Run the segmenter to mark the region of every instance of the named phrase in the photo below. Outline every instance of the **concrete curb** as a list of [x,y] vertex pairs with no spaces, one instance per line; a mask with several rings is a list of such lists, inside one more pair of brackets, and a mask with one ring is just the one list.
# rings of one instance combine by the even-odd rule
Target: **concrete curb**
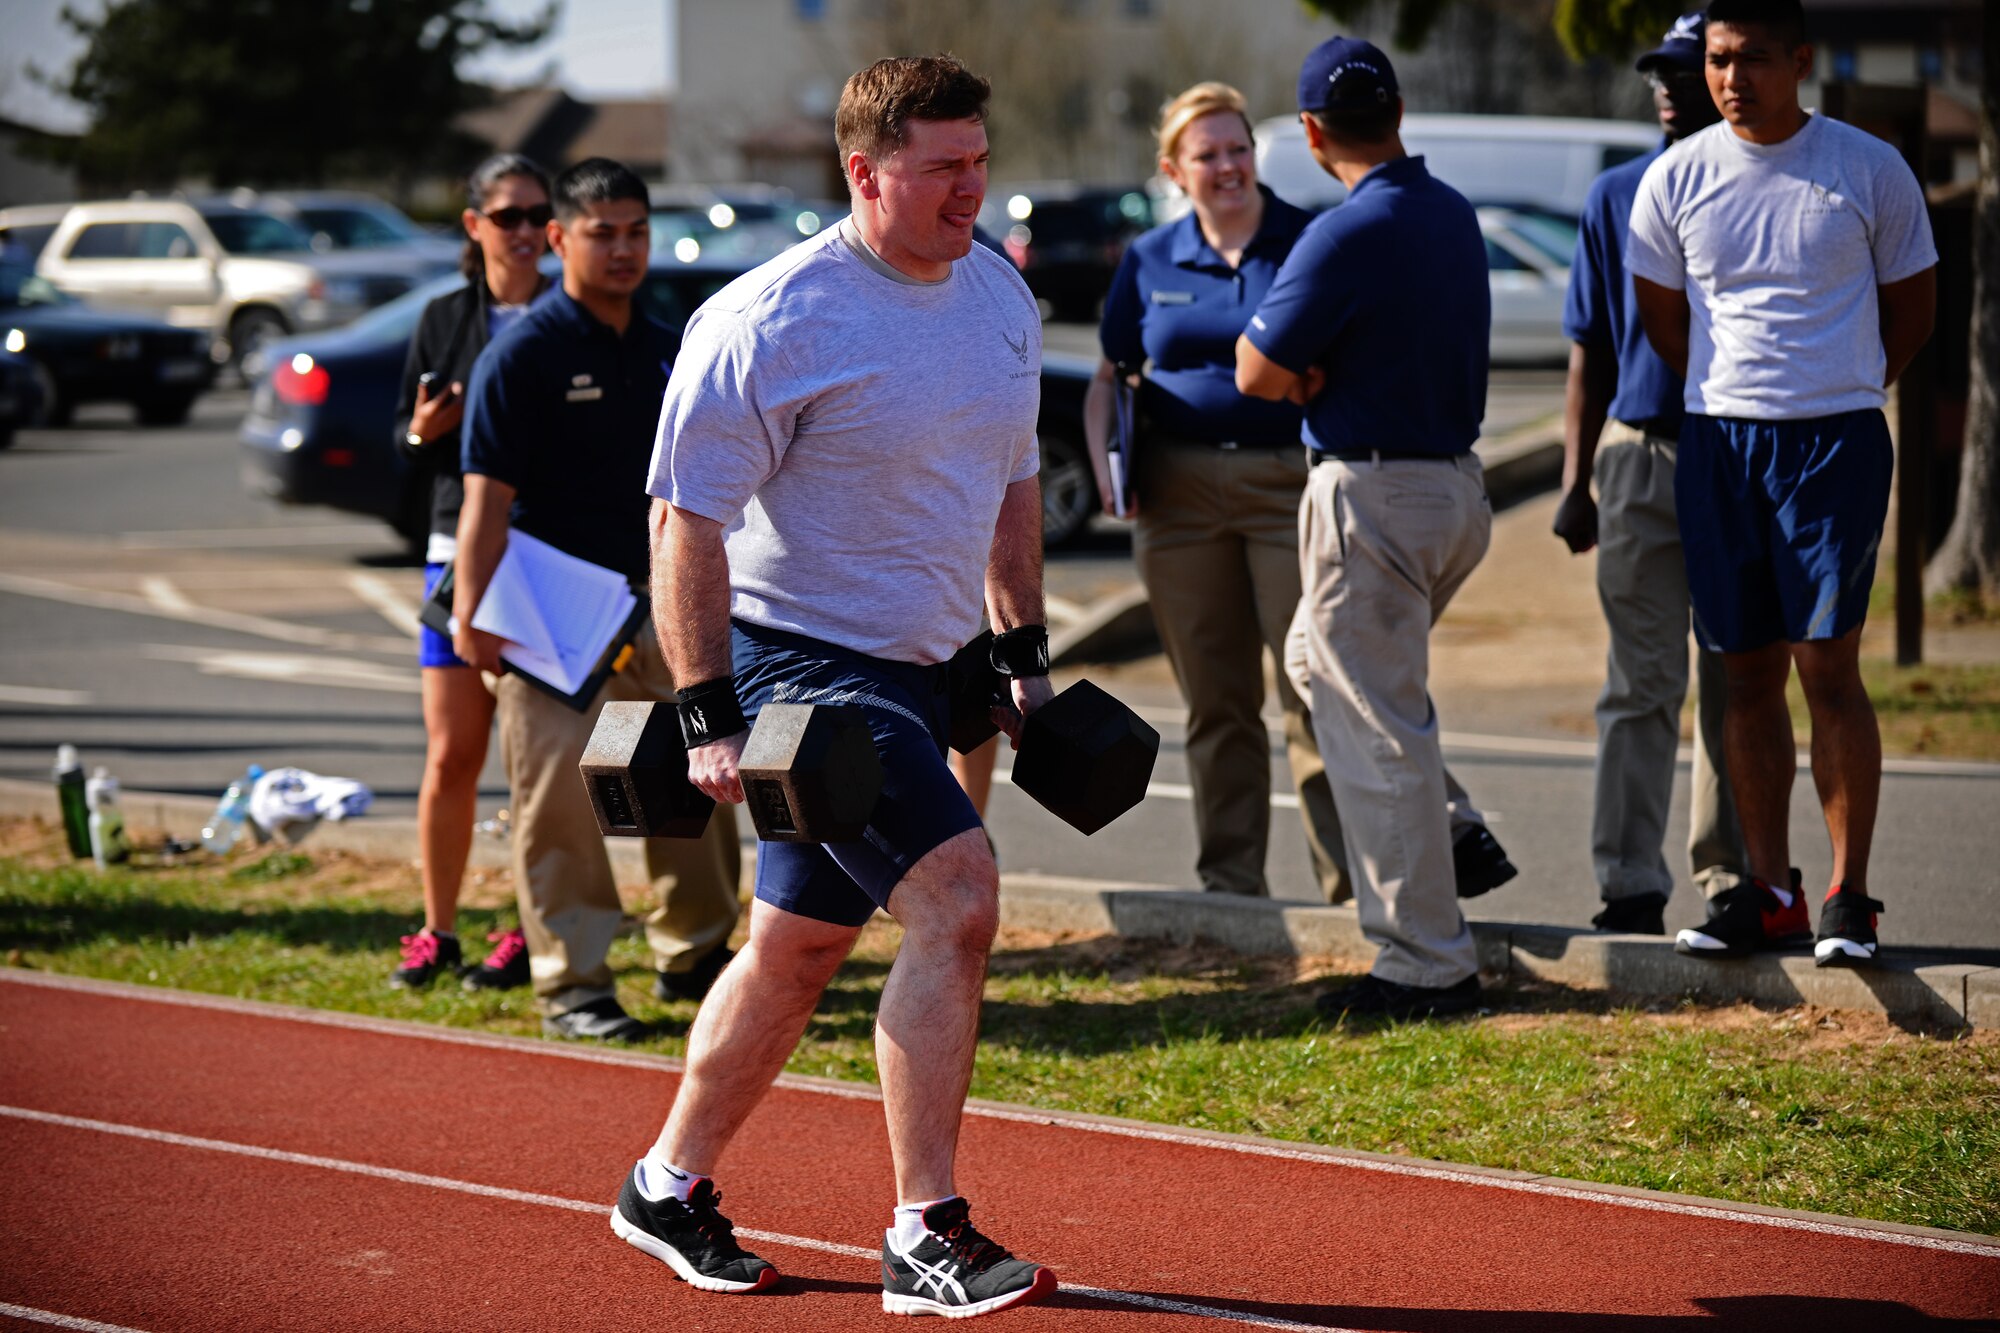
[[[1502,983],[1536,981],[1643,998],[1749,1002],[1787,1007],[1801,1004],[1883,1014],[1895,1020],[1944,1027],[1990,1027],[2000,1023],[2000,956],[1897,951],[1867,970],[1819,969],[1805,951],[1721,962],[1686,958],[1659,936],[1608,936],[1590,930],[1475,920],[1472,925],[1483,974]],[[1248,955],[1323,957],[1365,968],[1376,955],[1352,908],[1206,894],[1157,886],[1010,874],[1003,877],[1002,922],[1018,928],[1217,945]]]
[[[1473,921],[1482,973],[1499,983],[1536,981],[1641,998],[1816,1006],[1882,1014],[1898,1021],[1950,1028],[2000,1028],[2000,955],[1896,951],[1868,970],[1818,969],[1803,951],[1723,962],[1686,959],[1658,936],[1612,936],[1557,926]],[[1002,877],[1001,920],[1010,927],[1059,933],[1217,945],[1245,955],[1326,958],[1365,968],[1376,956],[1352,908],[1202,893],[1160,885],[1007,873]],[[300,846],[392,860],[415,861],[415,820],[364,817],[315,827]],[[178,836],[191,838],[213,808],[213,799],[131,791],[123,799],[128,819],[144,827],[164,823]],[[48,784],[0,779],[0,815],[57,819],[55,790]],[[645,883],[641,843],[630,839],[607,839],[615,875],[621,884]],[[508,842],[475,836],[470,863],[482,868],[506,868],[511,862]]]
[[[1082,618],[1050,637],[1051,666],[1064,667],[1145,655],[1161,650],[1146,590],[1136,583],[1088,606]],[[1477,450],[1484,468],[1487,491],[1496,507],[1506,507],[1559,481],[1562,465],[1561,426],[1538,421],[1496,440],[1486,442]]]

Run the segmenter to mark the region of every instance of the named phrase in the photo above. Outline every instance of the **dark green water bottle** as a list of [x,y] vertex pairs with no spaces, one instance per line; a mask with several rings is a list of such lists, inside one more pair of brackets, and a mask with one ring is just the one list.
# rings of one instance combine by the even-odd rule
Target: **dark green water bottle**
[[85,774],[76,749],[73,745],[65,744],[59,747],[53,775],[58,791],[60,812],[67,842],[73,858],[87,858],[92,855],[89,832]]

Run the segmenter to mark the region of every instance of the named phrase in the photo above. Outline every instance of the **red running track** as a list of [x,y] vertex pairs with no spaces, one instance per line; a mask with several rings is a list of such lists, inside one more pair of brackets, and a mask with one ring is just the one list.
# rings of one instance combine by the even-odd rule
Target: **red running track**
[[[0,1328],[167,1329],[792,1329],[899,1328],[880,1311],[876,1253],[893,1198],[884,1129],[873,1089],[813,1080],[782,1080],[724,1164],[725,1211],[787,1277],[775,1294],[736,1298],[695,1292],[610,1233],[606,1217],[624,1171],[651,1140],[678,1078],[674,1061],[0,969]],[[1311,1327],[1408,1333],[1656,1333],[1804,1329],[1817,1333],[2000,1329],[2000,1240],[1803,1214],[979,1104],[964,1122],[961,1183],[982,1222],[1015,1250],[1054,1267],[1065,1285],[1050,1303],[993,1315],[1009,1329],[1210,1330]]]

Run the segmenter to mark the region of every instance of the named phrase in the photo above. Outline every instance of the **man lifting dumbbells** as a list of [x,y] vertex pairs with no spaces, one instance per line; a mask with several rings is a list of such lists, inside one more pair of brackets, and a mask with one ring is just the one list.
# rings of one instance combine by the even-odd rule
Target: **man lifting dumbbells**
[[[689,780],[717,801],[742,802],[746,719],[773,704],[854,705],[865,718],[881,761],[882,785],[863,837],[847,843],[762,842],[748,941],[713,988],[690,1033],[686,1071],[659,1141],[628,1175],[611,1221],[617,1234],[704,1290],[745,1293],[770,1287],[776,1270],[736,1244],[710,1175],[796,1044],[821,992],[878,906],[902,924],[905,938],[881,995],[876,1046],[900,1207],[883,1241],[886,1312],[978,1314],[1045,1296],[1056,1284],[1049,1270],[1013,1257],[973,1229],[953,1177],[958,1122],[970,1078],[986,960],[997,923],[998,873],[977,815],[945,765],[948,660],[978,629],[983,601],[999,636],[992,658],[1008,677],[1010,734],[1050,698],[1042,604],[1038,468],[1039,320],[1030,292],[1005,260],[971,241],[986,182],[985,82],[948,57],[882,60],[847,82],[835,124],[855,210],[847,221],[732,283],[695,314],[667,390],[652,467],[654,614],[680,693]],[[830,1189],[876,1189],[828,1162]]]

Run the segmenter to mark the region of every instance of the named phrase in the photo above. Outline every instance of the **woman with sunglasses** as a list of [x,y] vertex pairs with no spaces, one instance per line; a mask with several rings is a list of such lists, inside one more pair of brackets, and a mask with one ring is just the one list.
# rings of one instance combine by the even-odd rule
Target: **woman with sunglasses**
[[[467,237],[462,265],[468,284],[430,302],[421,317],[407,357],[399,405],[398,444],[434,479],[431,521],[426,553],[426,598],[455,554],[455,535],[463,499],[459,441],[464,387],[478,354],[551,284],[538,266],[547,248],[547,228],[552,216],[548,179],[539,165],[516,153],[487,158],[471,175],[462,220]],[[470,845],[478,778],[485,761],[495,702],[477,673],[453,653],[449,637],[421,628],[420,658],[427,755],[419,793],[418,826],[425,913],[423,929],[402,939],[402,958],[390,982],[414,988],[428,985],[441,972],[462,972],[462,953],[455,929],[458,896]],[[483,964],[463,975],[467,989],[505,989],[528,984],[528,956],[522,932],[517,928],[488,936],[494,946]]]

